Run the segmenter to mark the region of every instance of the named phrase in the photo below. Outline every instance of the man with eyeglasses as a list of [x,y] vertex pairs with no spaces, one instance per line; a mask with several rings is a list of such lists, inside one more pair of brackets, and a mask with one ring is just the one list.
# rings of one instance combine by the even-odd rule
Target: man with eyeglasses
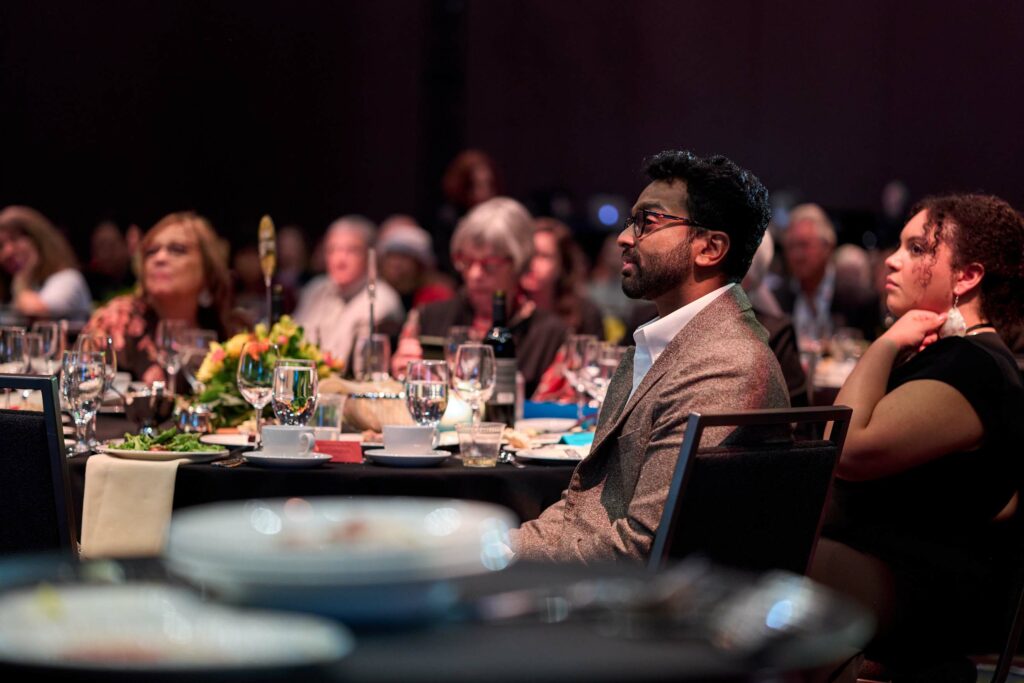
[[[788,407],[788,392],[779,365],[767,343],[767,333],[754,317],[749,301],[739,285],[761,240],[769,218],[768,192],[755,176],[721,155],[702,159],[686,151],[665,151],[649,159],[644,169],[652,182],[642,191],[617,240],[622,252],[622,290],[630,297],[653,301],[660,316],[634,332],[635,348],[630,348],[612,379],[603,404],[590,454],[580,463],[560,501],[513,533],[513,551],[523,559],[585,562],[625,558],[642,559],[649,555],[678,457],[689,411],[715,412]],[[731,435],[728,427],[705,431],[704,446],[723,442]]]

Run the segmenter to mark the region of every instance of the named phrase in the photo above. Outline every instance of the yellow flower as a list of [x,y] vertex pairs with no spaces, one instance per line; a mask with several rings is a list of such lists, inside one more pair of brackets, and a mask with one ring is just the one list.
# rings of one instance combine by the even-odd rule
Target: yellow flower
[[233,358],[238,358],[241,354],[242,348],[246,342],[250,340],[250,335],[247,333],[240,333],[235,335],[224,344],[223,348],[227,355]]
[[267,327],[265,323],[258,323],[254,328],[254,332],[253,332],[258,339],[264,339],[267,337],[268,333]]
[[224,348],[218,343],[215,342],[211,344],[211,349],[204,359],[196,375],[197,380],[204,383],[208,382],[218,373],[223,369],[225,354]]
[[299,326],[289,317],[291,316],[283,315],[275,324],[273,330],[272,329],[273,336],[282,335],[282,334],[290,338],[299,335]]

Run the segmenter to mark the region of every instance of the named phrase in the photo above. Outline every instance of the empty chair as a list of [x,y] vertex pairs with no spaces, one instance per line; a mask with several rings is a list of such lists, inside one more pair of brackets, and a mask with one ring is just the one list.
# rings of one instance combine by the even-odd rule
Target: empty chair
[[0,374],[0,390],[38,390],[42,395],[43,411],[17,410],[0,410],[0,544],[0,554],[60,550],[77,554],[76,523],[68,482],[68,473],[59,408],[57,377],[28,376]]
[[[805,574],[820,532],[823,515],[852,411],[844,406],[749,411],[717,415],[690,413],[680,454],[649,560],[649,569],[658,571],[670,560],[698,553],[717,563],[750,570],[782,569]],[[705,428],[737,426],[734,436],[766,434],[773,428],[793,433],[783,438],[745,439],[736,444],[700,449],[699,445]],[[808,424],[833,422],[829,439],[801,437],[810,430],[799,428]],[[795,430],[785,430],[786,425],[796,426]]]

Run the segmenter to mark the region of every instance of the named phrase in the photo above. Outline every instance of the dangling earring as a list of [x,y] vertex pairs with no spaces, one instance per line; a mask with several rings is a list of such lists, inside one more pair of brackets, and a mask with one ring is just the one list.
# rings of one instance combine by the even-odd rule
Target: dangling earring
[[961,337],[965,336],[967,327],[964,319],[958,308],[959,296],[954,294],[954,301],[950,310],[948,311],[946,320],[939,331],[939,337],[943,338],[951,336],[956,336]]
[[209,308],[213,303],[213,299],[212,295],[208,289],[203,289],[200,293],[197,300],[198,305],[203,308]]

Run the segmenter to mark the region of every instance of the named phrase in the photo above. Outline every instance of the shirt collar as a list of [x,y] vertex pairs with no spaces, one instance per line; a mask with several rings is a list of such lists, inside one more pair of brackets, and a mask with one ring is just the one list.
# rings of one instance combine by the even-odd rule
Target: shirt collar
[[643,347],[648,355],[652,364],[677,334],[704,308],[735,284],[729,283],[693,301],[663,317],[659,317],[639,327],[634,333],[634,341],[639,351]]

